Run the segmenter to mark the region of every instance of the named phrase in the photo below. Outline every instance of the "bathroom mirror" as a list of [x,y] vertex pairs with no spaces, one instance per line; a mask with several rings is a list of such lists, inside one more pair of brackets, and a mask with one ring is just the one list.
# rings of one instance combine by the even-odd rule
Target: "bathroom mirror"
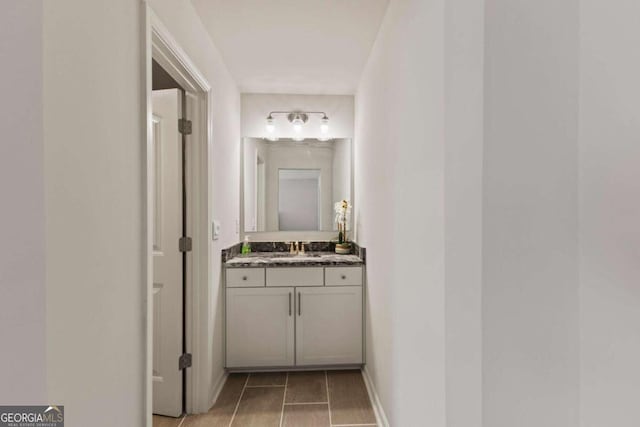
[[316,232],[337,233],[337,225],[335,221],[334,203],[344,199],[352,201],[352,143],[350,139],[334,139],[327,141],[308,139],[301,141],[282,139],[277,141],[255,138],[243,138],[241,167],[242,171],[241,188],[242,192],[241,217],[245,233],[278,232],[299,232],[312,233]]

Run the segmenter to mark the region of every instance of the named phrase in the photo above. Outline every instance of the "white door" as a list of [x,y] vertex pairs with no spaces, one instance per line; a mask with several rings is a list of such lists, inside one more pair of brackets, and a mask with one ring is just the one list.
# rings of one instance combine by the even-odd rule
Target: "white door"
[[362,364],[362,286],[342,286],[340,287],[318,287],[296,288],[296,316],[296,366],[335,364]]
[[277,288],[230,288],[226,289],[227,367],[267,367],[290,366],[294,364],[294,288],[289,287]]
[[178,417],[182,412],[182,373],[179,369],[179,358],[182,353],[182,335],[183,331],[182,314],[183,307],[182,278],[182,255],[179,249],[179,239],[182,235],[181,136],[178,131],[178,119],[181,115],[181,93],[176,89],[153,91],[152,103],[153,109],[153,135],[154,153],[153,160],[154,190],[153,283],[154,287],[153,310],[153,413],[169,416]]

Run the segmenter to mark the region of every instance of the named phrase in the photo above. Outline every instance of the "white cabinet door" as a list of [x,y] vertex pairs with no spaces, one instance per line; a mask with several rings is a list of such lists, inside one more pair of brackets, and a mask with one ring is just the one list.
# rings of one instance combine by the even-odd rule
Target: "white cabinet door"
[[226,339],[227,367],[231,368],[248,367],[263,367],[292,366],[294,362],[294,288],[266,288],[227,288],[226,293]]
[[342,286],[340,287],[313,287],[296,289],[296,366],[340,364],[362,364],[362,286]]

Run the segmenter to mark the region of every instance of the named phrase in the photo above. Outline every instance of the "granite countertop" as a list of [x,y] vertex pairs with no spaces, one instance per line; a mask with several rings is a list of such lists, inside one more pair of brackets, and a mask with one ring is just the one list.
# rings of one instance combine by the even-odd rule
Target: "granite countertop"
[[364,264],[364,260],[359,256],[354,254],[342,255],[331,252],[309,252],[299,255],[293,255],[283,252],[254,252],[244,255],[236,255],[226,261],[224,265],[228,268],[265,267],[302,267],[325,266],[358,266]]

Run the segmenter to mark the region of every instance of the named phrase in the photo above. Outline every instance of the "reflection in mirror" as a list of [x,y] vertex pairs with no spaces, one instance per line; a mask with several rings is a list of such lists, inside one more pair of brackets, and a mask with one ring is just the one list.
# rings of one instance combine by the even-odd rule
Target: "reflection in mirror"
[[245,232],[284,231],[336,231],[333,207],[335,202],[344,199],[351,200],[351,139],[335,139],[330,141],[308,140],[299,142],[290,140],[271,141],[255,138],[245,138],[243,150],[244,188],[244,218]]
[[278,217],[279,229],[283,231],[295,231],[320,230],[320,221],[321,213],[319,212],[320,202],[319,198],[321,193],[320,182],[321,171],[318,169],[279,169],[278,192]]

